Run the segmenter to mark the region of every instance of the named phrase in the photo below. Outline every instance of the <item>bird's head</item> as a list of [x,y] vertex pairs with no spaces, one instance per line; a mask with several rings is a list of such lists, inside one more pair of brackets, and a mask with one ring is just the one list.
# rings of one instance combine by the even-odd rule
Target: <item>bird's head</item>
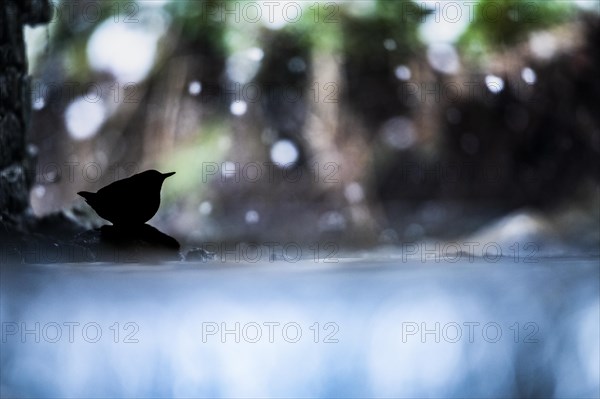
[[142,172],[140,175],[143,179],[147,181],[148,184],[161,186],[165,179],[175,174],[175,172],[163,173],[160,172],[156,170],[147,170],[149,171]]

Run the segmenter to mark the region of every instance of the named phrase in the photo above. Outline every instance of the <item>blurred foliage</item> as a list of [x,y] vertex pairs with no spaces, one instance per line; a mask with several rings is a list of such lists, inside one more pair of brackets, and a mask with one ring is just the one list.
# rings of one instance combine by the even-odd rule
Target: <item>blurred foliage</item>
[[459,40],[458,44],[467,54],[479,56],[506,46],[514,45],[527,37],[530,32],[537,30],[544,29],[569,20],[575,15],[576,8],[573,2],[557,0],[480,0],[474,9],[473,19],[465,32]]
[[[140,29],[152,31],[153,12],[169,27],[161,32],[152,70],[139,83],[139,102],[113,110],[95,137],[80,141],[68,139],[64,111],[71,99],[57,93],[47,101],[67,100],[55,115],[46,108],[37,111],[38,129],[58,124],[70,147],[36,138],[44,156],[59,147],[70,149],[51,155],[59,159],[76,153],[82,160],[96,157],[95,148],[107,154],[106,162],[139,162],[178,174],[165,188],[165,206],[183,204],[194,211],[207,198],[224,210],[220,216],[191,213],[184,217],[199,225],[210,217],[221,223],[227,216],[237,223],[238,209],[258,209],[257,203],[275,198],[281,205],[293,197],[300,205],[292,211],[301,219],[309,214],[315,215],[311,226],[328,225],[320,217],[336,211],[335,219],[360,231],[381,205],[397,206],[397,201],[420,203],[437,200],[494,202],[494,207],[536,205],[552,191],[557,177],[575,184],[563,191],[570,192],[590,165],[577,159],[583,148],[594,149],[595,115],[587,110],[597,96],[593,78],[597,62],[585,55],[545,61],[561,67],[553,71],[528,58],[527,37],[533,32],[577,21],[577,7],[569,1],[484,0],[471,2],[473,17],[456,44],[451,37],[441,37],[447,25],[424,33],[439,16],[440,6],[427,1],[395,0],[298,2],[303,14],[293,22],[253,20],[231,14],[251,3],[234,0],[173,0],[157,5],[142,2],[82,0],[72,3],[74,18],[59,18],[52,27],[51,68],[42,71],[46,80],[111,83],[110,70],[93,70],[86,50],[90,36],[106,20],[121,24],[131,5],[139,5]],[[203,162],[267,160],[276,142],[285,139],[297,146],[297,168],[322,151],[324,160],[337,159],[344,173],[338,185],[328,187],[239,185],[223,189],[214,175],[204,181]],[[517,56],[530,67],[535,79],[521,92],[512,95],[513,86],[522,81],[518,71],[495,71],[507,84],[501,93],[488,91],[476,61],[497,55],[504,60]],[[445,98],[427,102],[442,83],[454,80],[459,85],[464,77],[480,83],[483,93],[478,97]],[[444,170],[467,160],[472,166],[457,180],[419,178],[438,168]],[[245,101],[241,111],[232,107],[240,94],[231,92],[238,85],[256,86],[263,92],[259,99]],[[445,72],[432,63],[433,42],[444,43],[449,51],[438,53],[438,62],[461,63],[460,73]],[[375,221],[385,227],[397,224],[399,232],[413,220],[390,213]],[[83,7],[91,3],[100,4],[102,17],[92,21],[81,18]],[[501,180],[486,181],[477,172],[488,166],[506,171]],[[574,114],[585,128],[584,138],[562,137],[582,129],[571,124]],[[349,200],[345,188],[350,186],[361,192],[359,200]],[[70,201],[77,189],[62,187],[68,193],[56,200]],[[304,93],[300,101],[289,101],[281,94]],[[324,85],[335,88],[335,101],[324,101],[330,92]],[[427,235],[434,224],[416,221]],[[150,145],[143,151],[145,143],[160,143],[163,136],[170,147]],[[261,222],[266,220],[281,207],[261,214]],[[443,230],[448,228],[442,217],[433,217]],[[262,226],[265,232],[275,232],[278,226]],[[566,93],[571,93],[568,109],[564,107]],[[526,102],[534,94],[543,100]],[[555,150],[566,141],[567,150]],[[562,168],[560,164],[575,164],[574,168]],[[559,96],[546,86],[553,85]]]
[[[173,1],[168,3],[165,8],[174,19],[172,25],[178,27],[181,31],[182,37],[189,40],[198,39],[200,38],[209,43],[217,49],[222,50],[226,50],[226,43],[223,36],[227,32],[226,25],[215,19],[210,12],[224,2],[222,1],[205,0],[201,3],[186,1]],[[199,8],[198,4],[203,4]]]
[[205,164],[220,164],[226,152],[227,146],[222,143],[228,143],[230,138],[222,133],[229,129],[221,123],[213,122],[202,127],[202,132],[191,138],[184,144],[182,143],[178,148],[176,156],[170,155],[161,157],[158,161],[160,170],[177,171],[177,179],[172,179],[163,191],[165,203],[173,202],[176,198],[182,198],[191,194],[198,199],[204,196],[207,183],[206,174],[202,173],[200,178],[198,171],[202,171]]
[[374,45],[382,47],[384,40],[393,40],[396,44],[399,53],[405,58],[421,49],[423,45],[419,37],[418,28],[424,17],[431,12],[412,2],[379,0],[373,14],[366,16],[354,16],[350,14],[346,14],[343,22],[345,26],[344,33],[345,51],[356,56],[369,57],[374,49]]

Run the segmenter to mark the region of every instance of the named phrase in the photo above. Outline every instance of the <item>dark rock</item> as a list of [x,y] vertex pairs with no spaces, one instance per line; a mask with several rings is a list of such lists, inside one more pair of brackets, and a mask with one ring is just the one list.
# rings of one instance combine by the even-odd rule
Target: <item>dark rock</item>
[[23,1],[18,4],[21,10],[21,15],[22,23],[33,25],[49,22],[52,18],[53,10],[51,5],[49,1],[43,0],[30,0],[26,1]]
[[88,224],[84,225],[71,210],[63,210],[37,219],[32,215],[22,220],[17,230],[14,222],[0,218],[0,264],[56,264],[90,262],[131,263],[180,260],[179,243],[173,238],[146,224],[132,228],[125,228],[106,225],[92,230]]
[[27,209],[29,201],[28,195],[28,189],[26,179],[25,171],[22,165],[16,163],[0,171],[0,211],[7,216],[18,215],[22,214]]
[[[21,126],[18,119],[12,114],[9,114],[0,118],[0,130],[3,134],[0,134],[0,168],[4,168],[8,166],[12,163],[21,160],[24,153],[25,143],[24,137],[20,133]],[[4,83],[5,78],[0,75],[0,91],[6,90]],[[0,98],[1,101],[8,101],[8,99]]]
[[138,227],[120,227],[105,225],[100,228],[102,238],[107,242],[109,242],[116,246],[120,246],[127,247],[131,245],[139,245],[168,250],[179,250],[180,246],[178,242],[172,237],[147,224],[144,224]]
[[33,167],[33,160],[26,152],[26,135],[31,109],[30,80],[27,74],[27,63],[23,30],[24,24],[32,25],[49,22],[52,16],[52,6],[48,0],[3,0],[0,4],[0,219],[13,230],[19,230],[29,206],[29,191],[32,181],[26,177],[25,169]]
[[87,247],[74,243],[65,241],[55,236],[32,233],[23,233],[12,231],[10,235],[2,237],[0,244],[0,265],[9,264],[59,264],[79,262],[87,262],[95,260],[94,254]]
[[179,250],[180,246],[176,239],[149,225],[145,224],[140,226],[126,228],[106,225],[96,229],[83,232],[77,235],[74,240],[76,244],[87,248],[93,253],[93,261],[123,263],[132,263],[152,261],[164,261],[180,260]]
[[28,231],[32,231],[38,234],[60,238],[64,240],[69,240],[76,235],[83,232],[88,229],[80,220],[77,220],[70,209],[65,209],[58,212],[52,213],[39,218],[33,217],[28,224]]

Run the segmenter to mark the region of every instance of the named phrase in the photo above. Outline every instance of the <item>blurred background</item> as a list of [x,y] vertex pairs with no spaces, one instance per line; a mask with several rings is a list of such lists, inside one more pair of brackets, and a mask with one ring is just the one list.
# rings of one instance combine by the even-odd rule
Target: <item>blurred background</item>
[[26,29],[33,110],[28,140],[35,145],[38,159],[30,202],[38,217],[67,208],[73,215],[90,212],[75,192],[93,189],[149,168],[178,172],[163,186],[163,204],[152,224],[188,245],[210,242],[287,239],[303,243],[326,239],[353,248],[480,234],[503,235],[510,241],[540,240],[596,252],[600,241],[599,225],[600,85],[600,8],[598,1],[491,1],[457,2],[384,0],[244,2],[234,1],[109,1],[54,1],[54,16],[50,25]]
[[[600,270],[598,259],[600,244],[600,1],[512,1],[188,1],[184,0],[106,1],[54,1],[52,23],[25,30],[30,71],[32,104],[27,153],[10,162],[32,167],[30,202],[38,223],[32,235],[6,230],[0,211],[0,314],[2,334],[0,393],[2,397],[566,397],[597,398],[600,392]],[[178,239],[189,262],[128,257],[115,248],[111,259],[76,256],[85,232],[68,230],[62,243],[64,215],[89,228],[105,224],[75,193],[94,190],[148,168],[177,173],[163,184],[161,209],[149,223]],[[212,244],[262,243],[288,245],[293,258],[301,246],[304,259],[242,259],[234,249],[210,262],[190,248]],[[273,322],[299,325],[304,333],[297,343],[281,333],[271,342],[264,327],[259,343],[247,338],[247,327]],[[27,10],[15,36],[0,34],[1,44],[18,35],[22,23],[39,23],[43,2],[15,0],[0,9],[2,19],[20,6]],[[0,89],[26,86],[8,67],[0,76]],[[0,199],[16,185],[4,185],[9,178],[2,158]],[[220,334],[204,339],[206,323],[220,328]],[[27,103],[8,109],[26,120]],[[328,326],[334,326],[335,342],[324,342]],[[406,326],[420,329],[406,340]],[[11,145],[12,135],[0,134]]]

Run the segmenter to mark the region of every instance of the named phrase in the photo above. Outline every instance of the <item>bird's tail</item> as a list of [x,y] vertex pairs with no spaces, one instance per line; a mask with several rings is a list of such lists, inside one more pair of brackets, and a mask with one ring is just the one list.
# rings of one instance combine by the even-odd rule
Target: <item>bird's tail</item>
[[83,191],[76,193],[81,196],[88,201],[93,201],[96,195],[96,193],[94,193]]

